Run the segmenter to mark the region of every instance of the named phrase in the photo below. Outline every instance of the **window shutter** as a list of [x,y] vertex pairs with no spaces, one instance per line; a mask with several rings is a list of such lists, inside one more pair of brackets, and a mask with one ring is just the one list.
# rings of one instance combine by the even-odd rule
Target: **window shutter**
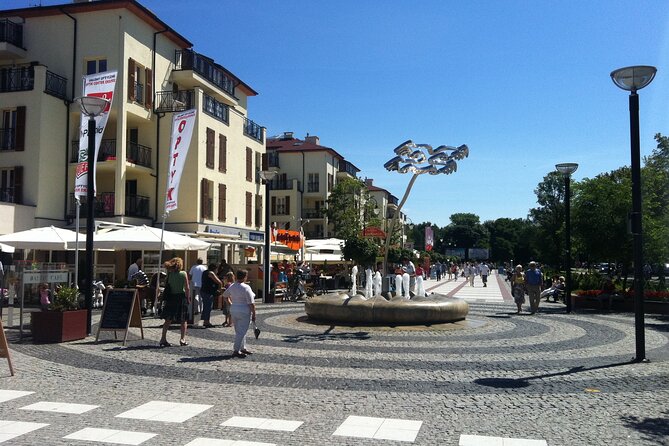
[[19,204],[23,204],[22,190],[23,188],[23,166],[15,166],[13,170],[14,170],[14,182],[13,186],[14,190],[14,203]]
[[215,147],[215,130],[207,128],[206,133],[206,167],[214,169]]
[[25,147],[25,135],[26,113],[26,106],[20,106],[15,110],[17,111],[16,116],[15,141],[15,145],[14,150],[19,151],[24,151]]
[[225,135],[219,133],[219,168],[218,166],[219,171],[225,173],[227,170],[227,139]]
[[245,222],[246,226],[251,226],[252,224],[252,193],[250,192],[246,192],[246,217]]
[[146,67],[145,72],[145,107],[151,109],[153,105],[153,87],[152,70]]
[[255,226],[259,228],[262,224],[262,206],[263,208],[262,201],[262,196],[256,193],[255,198]]
[[253,181],[252,174],[252,149],[247,147],[246,150],[246,180],[249,181]]
[[222,222],[226,221],[226,202],[227,186],[224,184],[219,184],[218,190],[219,188],[218,209],[218,220]]
[[291,215],[290,212],[290,196],[286,196],[285,201],[285,215]]
[[261,159],[262,169],[260,170],[268,170],[268,157],[267,153],[263,153],[262,155],[261,153]]
[[209,194],[207,181],[204,177],[201,181],[201,218],[207,218],[207,213]]
[[271,215],[276,215],[276,197],[271,197]]
[[136,70],[135,65],[135,61],[131,58],[129,58],[128,63],[128,101],[136,101],[135,92],[135,74]]

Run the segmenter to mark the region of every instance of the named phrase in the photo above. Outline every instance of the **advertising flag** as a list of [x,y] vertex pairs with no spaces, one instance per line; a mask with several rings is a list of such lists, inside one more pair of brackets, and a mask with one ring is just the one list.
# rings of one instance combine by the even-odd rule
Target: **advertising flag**
[[[101,141],[107,122],[112,104],[116,81],[117,71],[109,71],[84,76],[83,81],[83,95],[100,97],[108,100],[109,102],[103,113],[95,117],[96,125],[94,156],[94,166],[96,162]],[[77,199],[81,196],[87,196],[88,152],[88,117],[82,113],[80,124],[80,130],[78,160],[75,176],[75,183],[74,194]],[[95,186],[95,167],[94,167],[93,176],[93,183]]]
[[196,109],[191,109],[174,115],[172,126],[171,144],[168,168],[168,179],[166,192],[165,211],[167,213],[177,208],[178,189],[185,162],[192,136],[195,123],[196,113]]
[[434,239],[433,230],[431,226],[426,226],[425,229],[425,250],[430,252],[433,248],[434,243]]

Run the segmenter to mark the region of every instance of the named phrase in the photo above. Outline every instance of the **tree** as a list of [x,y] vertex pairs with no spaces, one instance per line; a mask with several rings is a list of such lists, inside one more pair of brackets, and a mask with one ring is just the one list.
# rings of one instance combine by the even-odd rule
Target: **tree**
[[537,251],[535,247],[536,235],[536,226],[527,219],[518,219],[500,218],[493,221],[487,221],[483,224],[488,230],[490,234],[490,258],[496,261],[503,262],[513,260],[515,264],[521,263],[525,264],[531,260],[538,258]]
[[346,242],[342,249],[342,254],[346,260],[353,260],[358,264],[364,266],[375,266],[376,258],[379,252],[378,244],[369,238],[353,237],[355,238],[346,239]]
[[347,240],[360,237],[364,225],[379,225],[378,217],[372,217],[374,205],[367,188],[362,180],[351,178],[342,178],[333,189],[327,201],[327,207],[326,214],[329,220],[333,224],[334,234],[335,237]]
[[540,261],[554,265],[563,262],[565,212],[564,201],[565,195],[564,178],[559,172],[553,171],[546,175],[534,191],[537,197],[538,208],[530,209],[529,215],[530,219],[537,227],[538,238],[537,243],[542,256]]
[[644,166],[642,170],[643,229],[644,257],[648,262],[656,264],[669,262],[669,138],[658,133],[654,136],[658,144],[650,156],[644,158]]
[[446,243],[452,243],[455,247],[467,249],[470,248],[489,248],[489,234],[487,228],[480,223],[480,219],[477,215],[470,213],[457,213],[450,216],[451,223],[443,229],[444,239]]

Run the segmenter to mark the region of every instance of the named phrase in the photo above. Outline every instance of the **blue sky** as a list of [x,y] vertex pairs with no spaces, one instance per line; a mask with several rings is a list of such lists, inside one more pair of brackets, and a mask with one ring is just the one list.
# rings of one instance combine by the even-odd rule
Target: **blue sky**
[[[407,139],[436,146],[468,144],[471,156],[459,163],[457,174],[419,177],[404,209],[414,223],[428,221],[440,226],[448,224],[451,213],[472,212],[484,221],[501,217],[522,218],[537,203],[533,190],[557,162],[578,162],[577,180],[630,164],[628,94],[614,85],[608,76],[613,69],[631,65],[654,65],[659,73],[651,85],[640,91],[641,155],[652,152],[655,133],[669,134],[669,35],[669,4],[665,1],[572,0],[448,1],[349,0],[327,1],[301,0],[226,1],[220,0],[142,0],[145,5],[194,44],[194,50],[214,58],[260,93],[249,101],[249,117],[267,128],[269,136],[292,130],[301,139],[308,133],[319,136],[323,145],[332,147],[361,169],[360,174],[401,198],[411,176],[384,171],[383,164],[393,156],[392,149]],[[35,0],[2,0],[3,9],[39,3]],[[42,0],[43,6],[65,2]]]

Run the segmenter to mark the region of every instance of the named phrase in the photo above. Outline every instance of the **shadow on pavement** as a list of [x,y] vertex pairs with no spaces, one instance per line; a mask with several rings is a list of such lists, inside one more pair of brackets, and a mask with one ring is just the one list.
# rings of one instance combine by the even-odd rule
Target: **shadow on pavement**
[[226,355],[219,355],[199,357],[184,357],[179,359],[178,362],[183,363],[195,363],[214,362],[233,359],[235,357],[231,354]]
[[368,332],[363,331],[353,332],[331,333],[336,327],[332,324],[329,328],[322,333],[318,334],[300,334],[283,337],[283,342],[295,343],[309,340],[314,341],[339,340],[345,339],[350,340],[363,340],[370,339],[371,337]]
[[650,418],[640,418],[636,416],[622,416],[621,420],[624,426],[629,428],[634,429],[641,433],[642,437],[647,440],[659,444],[668,444],[666,442],[669,437],[669,412],[663,412],[664,417]]

